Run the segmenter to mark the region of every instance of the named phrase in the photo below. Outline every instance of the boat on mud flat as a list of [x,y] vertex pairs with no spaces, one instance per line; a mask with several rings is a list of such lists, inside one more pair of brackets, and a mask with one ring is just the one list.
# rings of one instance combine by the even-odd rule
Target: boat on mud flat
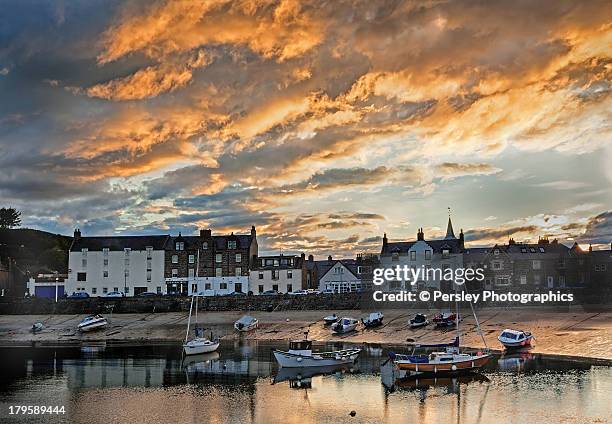
[[534,340],[534,336],[530,332],[526,332],[519,330],[508,329],[504,329],[498,337],[498,339],[506,349],[517,349],[528,348],[532,347],[532,341]]
[[331,325],[331,328],[334,333],[341,334],[347,333],[355,330],[359,323],[360,322],[356,319],[348,317],[345,317]]
[[258,326],[258,319],[248,315],[245,315],[235,322],[234,325],[235,330],[242,332],[247,332],[256,329]]
[[371,328],[376,327],[382,325],[384,317],[384,315],[380,312],[372,312],[374,313],[370,313],[367,317],[361,319],[361,321],[366,328]]
[[108,326],[108,322],[106,318],[98,314],[96,315],[88,316],[79,323],[77,327],[79,331],[83,332],[87,332],[96,330],[104,328]]
[[457,317],[457,313],[448,312],[444,312],[438,314],[434,316],[432,320],[436,327],[451,327],[456,324]]
[[334,314],[327,316],[323,318],[324,321],[324,325],[330,325],[338,321],[339,317],[334,312]]
[[290,341],[289,351],[274,350],[273,353],[276,360],[281,367],[290,368],[315,367],[325,367],[336,366],[346,364],[352,364],[357,358],[362,349],[349,349],[325,352],[312,352],[312,342],[306,338],[302,340]]
[[429,324],[429,320],[428,320],[426,315],[421,313],[417,313],[413,318],[409,320],[409,324],[411,328],[418,328],[426,326]]
[[[216,351],[219,346],[219,340],[213,339],[211,331],[211,337],[209,338],[204,337],[204,329],[198,327],[198,296],[194,295],[192,298],[186,332],[185,340],[183,346],[184,353],[187,355],[195,355],[213,352]],[[195,309],[195,326],[194,327],[195,337],[189,340],[189,336],[192,314]],[[195,301],[195,307],[194,309],[194,299]]]
[[43,330],[44,328],[44,327],[43,323],[39,322],[37,322],[32,325],[32,333],[37,333]]

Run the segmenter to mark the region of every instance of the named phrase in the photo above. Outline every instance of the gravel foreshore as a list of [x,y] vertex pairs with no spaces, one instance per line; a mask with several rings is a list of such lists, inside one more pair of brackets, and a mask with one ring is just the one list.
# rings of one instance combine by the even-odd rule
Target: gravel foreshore
[[[479,311],[478,316],[487,344],[491,348],[499,350],[501,346],[497,340],[500,331],[506,328],[514,328],[532,332],[536,338],[534,353],[597,359],[612,361],[612,313],[611,309],[588,311],[577,307],[563,310],[551,308],[490,308]],[[367,311],[293,311],[252,312],[260,321],[260,328],[248,334],[237,335],[231,325],[245,312],[200,312],[199,325],[209,328],[224,339],[241,337],[258,340],[285,340],[302,338],[304,331],[308,330],[310,339],[321,341],[337,341],[391,345],[444,342],[452,340],[455,334],[454,329],[444,331],[435,329],[431,326],[416,330],[409,329],[408,319],[418,311],[389,310],[384,312],[385,316],[383,326],[373,329],[358,328],[355,332],[340,336],[332,334],[329,328],[323,326],[322,318],[334,312],[344,316],[357,318],[366,315]],[[27,346],[78,345],[94,342],[130,344],[147,344],[180,343],[185,335],[187,315],[183,313],[157,313],[153,314],[113,314],[110,326],[105,330],[82,334],[75,329],[85,315],[0,315],[0,346]],[[481,337],[476,333],[474,316],[466,314],[461,324],[463,346],[478,348],[485,347]],[[42,322],[45,326],[42,332],[33,334],[30,327],[36,322]],[[435,311],[420,311],[432,316]]]

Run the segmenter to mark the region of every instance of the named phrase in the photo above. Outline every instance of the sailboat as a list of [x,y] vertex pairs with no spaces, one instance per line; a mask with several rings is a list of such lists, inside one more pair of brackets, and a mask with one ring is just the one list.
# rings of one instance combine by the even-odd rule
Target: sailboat
[[[481,351],[474,353],[462,353],[460,350],[460,319],[455,319],[457,336],[453,342],[431,345],[415,345],[415,350],[417,347],[428,348],[444,348],[444,350],[438,350],[433,352],[428,355],[415,355],[414,352],[410,355],[390,353],[389,356],[395,367],[400,372],[400,377],[427,375],[428,376],[436,376],[455,375],[476,372],[489,362],[492,356],[488,351],[487,345],[480,327],[478,319],[471,303],[470,304],[477,326],[477,331],[481,336],[486,349],[485,353]],[[459,317],[459,305],[456,301],[456,316]]]
[[[193,293],[190,308],[190,310],[185,339],[183,346],[184,351],[186,355],[194,355],[213,352],[217,350],[219,346],[219,340],[212,340],[212,332],[211,335],[211,340],[203,336],[203,329],[198,327],[198,320],[197,316],[198,308],[198,301],[199,295]],[[192,313],[194,309],[194,299],[195,301],[195,328],[194,326],[195,337],[189,340],[189,335]],[[198,257],[196,269],[199,269],[199,250],[198,253]]]

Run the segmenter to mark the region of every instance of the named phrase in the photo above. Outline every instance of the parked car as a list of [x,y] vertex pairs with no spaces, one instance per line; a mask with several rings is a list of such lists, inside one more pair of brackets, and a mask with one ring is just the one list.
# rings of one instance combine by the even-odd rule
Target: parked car
[[274,290],[268,290],[263,292],[262,291],[261,295],[273,296],[281,294],[278,291]]
[[318,290],[314,289],[308,289],[306,290],[307,294],[320,294],[322,293]]
[[120,291],[113,291],[106,294],[105,297],[125,297],[125,293],[124,293]]
[[84,292],[74,292],[70,295],[66,297],[69,299],[79,299],[88,298],[90,297],[88,293]]
[[240,291],[237,291],[230,293],[229,296],[246,296],[246,294]]
[[155,297],[160,295],[158,293],[150,292],[142,292],[135,296],[138,297]]
[[289,293],[287,294],[294,295],[306,295],[309,293],[306,290],[300,289]]

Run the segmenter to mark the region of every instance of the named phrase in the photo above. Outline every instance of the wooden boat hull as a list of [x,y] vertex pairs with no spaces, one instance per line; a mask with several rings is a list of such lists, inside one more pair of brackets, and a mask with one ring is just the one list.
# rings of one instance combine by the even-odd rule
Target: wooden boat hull
[[448,363],[413,363],[400,361],[396,363],[396,366],[399,370],[408,372],[411,375],[452,375],[464,373],[474,372],[478,370],[488,363],[492,356],[487,354],[488,355],[481,355],[467,360]]

